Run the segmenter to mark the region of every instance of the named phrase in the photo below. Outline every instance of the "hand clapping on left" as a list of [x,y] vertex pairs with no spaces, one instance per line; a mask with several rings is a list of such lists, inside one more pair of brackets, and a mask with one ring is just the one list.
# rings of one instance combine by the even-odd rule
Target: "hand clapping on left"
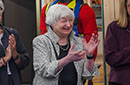
[[9,42],[11,46],[11,48],[12,56],[15,57],[17,56],[16,46],[16,42],[15,37],[12,33],[9,37]]
[[94,51],[98,45],[100,41],[98,38],[98,36],[93,33],[91,38],[88,43],[87,43],[85,39],[82,39],[82,40],[85,50],[86,51],[88,56],[92,56]]

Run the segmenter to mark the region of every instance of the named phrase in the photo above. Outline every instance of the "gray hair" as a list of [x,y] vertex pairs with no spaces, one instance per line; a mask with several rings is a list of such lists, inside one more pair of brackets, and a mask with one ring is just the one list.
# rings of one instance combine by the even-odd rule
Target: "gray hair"
[[2,12],[3,14],[4,9],[4,5],[2,1],[3,0],[0,0],[0,12]]
[[46,24],[50,25],[54,24],[52,25],[55,25],[57,20],[64,17],[72,17],[74,21],[74,14],[72,10],[66,6],[65,5],[57,4],[52,6],[48,9],[46,16]]

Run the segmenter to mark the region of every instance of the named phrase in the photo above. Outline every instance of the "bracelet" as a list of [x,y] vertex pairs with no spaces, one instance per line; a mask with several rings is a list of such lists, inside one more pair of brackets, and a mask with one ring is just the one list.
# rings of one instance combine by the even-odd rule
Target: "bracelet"
[[18,55],[14,58],[13,59],[14,61],[18,59],[19,56]]
[[92,59],[96,56],[93,54],[92,56],[88,56],[87,54],[87,59]]
[[3,58],[1,58],[1,61],[4,66],[6,65],[6,64]]

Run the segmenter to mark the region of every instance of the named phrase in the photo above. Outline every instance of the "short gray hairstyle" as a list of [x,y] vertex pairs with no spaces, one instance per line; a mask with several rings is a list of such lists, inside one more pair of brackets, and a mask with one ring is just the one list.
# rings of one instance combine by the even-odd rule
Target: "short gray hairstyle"
[[3,14],[4,9],[4,5],[2,1],[3,0],[0,0],[0,10]]
[[66,6],[65,5],[57,4],[52,6],[48,9],[46,16],[46,24],[50,25],[54,24],[52,25],[55,25],[57,20],[64,17],[72,17],[74,21],[74,14],[72,10]]

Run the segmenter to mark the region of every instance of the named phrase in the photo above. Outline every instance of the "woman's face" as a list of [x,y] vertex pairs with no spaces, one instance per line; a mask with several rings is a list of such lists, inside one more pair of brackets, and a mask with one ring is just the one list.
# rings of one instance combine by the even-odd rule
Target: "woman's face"
[[130,0],[127,0],[127,11],[130,17]]
[[73,18],[69,17],[64,17],[62,18],[61,18],[57,20],[55,25],[52,26],[54,32],[60,37],[64,37],[69,35],[72,30],[73,24]]

